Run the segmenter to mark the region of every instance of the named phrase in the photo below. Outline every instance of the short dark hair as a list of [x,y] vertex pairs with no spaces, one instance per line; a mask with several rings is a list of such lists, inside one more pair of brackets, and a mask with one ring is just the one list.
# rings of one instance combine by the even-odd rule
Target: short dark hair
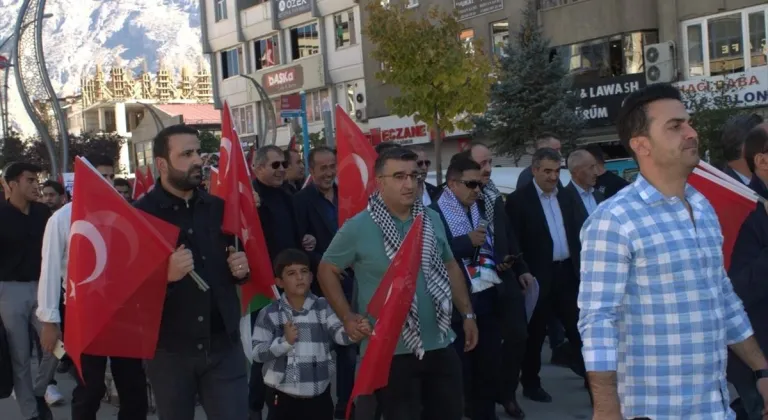
[[294,153],[298,155],[300,155],[300,154],[297,150],[288,148],[284,152],[284,160],[289,162],[291,159],[291,154]]
[[554,149],[545,147],[536,150],[533,155],[531,167],[538,168],[543,160],[548,160],[560,163],[562,159],[560,154]]
[[551,132],[542,132],[536,136],[534,144],[536,149],[537,149],[541,148],[544,144],[544,143],[549,141],[550,139],[554,139],[559,141],[559,136]]
[[113,181],[114,186],[116,187],[120,186],[124,187],[128,186],[127,187],[131,188],[131,185],[129,181],[123,178],[115,178]]
[[746,162],[751,172],[755,172],[755,166],[754,159],[757,154],[765,153],[768,152],[768,128],[761,126],[756,126],[748,132],[744,144],[744,153]]
[[481,170],[481,166],[476,162],[469,157],[470,156],[462,155],[456,159],[452,158],[447,170],[446,176],[446,180],[455,180],[460,179],[465,171],[474,170]]
[[603,164],[605,163],[605,155],[602,149],[599,145],[595,144],[590,144],[592,145],[588,145],[584,148],[591,154],[592,154],[598,163]]
[[153,138],[152,146],[153,156],[163,158],[167,160],[170,158],[169,153],[169,140],[172,135],[186,134],[199,136],[199,131],[192,127],[185,124],[176,124],[164,128]]
[[254,155],[254,165],[259,166],[264,165],[267,161],[267,156],[270,151],[277,153],[283,156],[283,159],[285,159],[285,152],[279,147],[275,145],[266,145],[257,149]]
[[763,118],[757,114],[739,114],[730,117],[723,127],[721,138],[721,144],[723,155],[723,159],[727,162],[738,160],[742,158],[742,151],[744,147],[746,138],[749,132],[755,127],[763,122]]
[[625,98],[619,111],[617,118],[617,129],[620,141],[629,154],[634,158],[636,158],[635,154],[630,145],[630,140],[634,137],[641,135],[648,135],[650,122],[647,113],[648,105],[657,101],[670,99],[682,102],[682,97],[679,89],[668,83],[655,83],[633,92]]
[[284,250],[278,254],[273,263],[274,271],[274,275],[279,278],[282,278],[283,272],[285,268],[291,265],[301,265],[310,268],[310,260],[307,254],[300,250],[292,248]]
[[58,195],[62,196],[66,194],[66,191],[62,184],[56,181],[50,179],[45,181],[42,185],[43,190],[44,189],[49,187],[54,190],[54,192]]
[[464,159],[470,159],[471,161],[471,148],[467,148],[467,149],[461,152],[454,154],[451,158],[449,164],[449,166],[455,162],[456,161]]
[[42,172],[42,168],[38,166],[31,163],[25,162],[12,162],[6,166],[3,172],[3,177],[6,183],[10,184],[9,183],[13,181],[18,181],[24,172],[30,172],[36,174]]
[[383,142],[376,145],[375,148],[376,153],[380,155],[384,152],[383,151],[395,148],[403,148],[399,144],[390,142]]
[[419,158],[414,152],[406,148],[398,146],[399,147],[388,148],[378,155],[374,165],[375,175],[381,175],[381,174],[386,163],[391,160],[404,161],[415,161]]
[[310,168],[314,168],[315,163],[314,161],[316,154],[326,153],[330,153],[336,155],[335,151],[329,147],[325,146],[319,146],[310,150],[308,157],[309,165]]
[[115,164],[113,159],[103,154],[94,154],[86,156],[86,160],[95,168],[103,166],[110,167],[114,168]]

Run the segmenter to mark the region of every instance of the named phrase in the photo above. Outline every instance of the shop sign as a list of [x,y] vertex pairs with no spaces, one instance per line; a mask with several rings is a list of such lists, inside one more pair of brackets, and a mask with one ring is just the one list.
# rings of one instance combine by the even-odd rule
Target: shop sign
[[458,14],[458,20],[461,21],[468,19],[502,10],[504,5],[504,0],[454,0],[454,7]]
[[273,0],[277,18],[278,21],[311,11],[312,7],[311,0]]
[[587,128],[593,128],[613,125],[623,101],[629,94],[646,86],[645,75],[641,73],[608,78],[595,82],[574,84],[575,91],[580,99],[580,104],[576,111],[584,120]]
[[391,142],[403,145],[410,145],[426,143],[430,142],[430,132],[425,123],[417,123],[410,117],[406,117],[388,116],[369,123],[375,127],[371,129],[371,133],[377,128],[376,136],[371,138],[376,142]]
[[708,99],[712,107],[724,106],[751,107],[768,105],[768,77],[764,67],[760,69],[729,75],[710,77],[693,80],[682,81],[675,84],[681,91],[685,101]]
[[262,85],[267,94],[272,95],[294,90],[299,89],[303,87],[303,71],[301,66],[294,66],[264,74],[262,77]]

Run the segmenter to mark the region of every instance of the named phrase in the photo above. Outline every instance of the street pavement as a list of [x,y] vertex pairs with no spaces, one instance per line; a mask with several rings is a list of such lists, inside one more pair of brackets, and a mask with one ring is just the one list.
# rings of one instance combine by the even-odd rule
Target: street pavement
[[[526,419],[533,420],[550,420],[591,419],[591,411],[588,394],[583,387],[583,379],[579,378],[568,369],[544,364],[541,373],[543,387],[553,396],[553,402],[548,404],[538,403],[525,399],[522,395],[518,395],[519,402],[527,414]],[[67,374],[56,374],[60,390],[67,400],[66,405],[52,408],[55,420],[71,420],[69,403],[75,383]],[[0,400],[0,420],[26,420],[21,417],[17,404],[13,398]],[[117,408],[103,402],[97,420],[117,419]],[[549,361],[550,356],[548,347],[545,343],[542,361]],[[207,418],[199,406],[195,420],[203,420]],[[498,412],[501,419],[508,419],[499,405]],[[157,416],[149,415],[148,420],[156,420]]]

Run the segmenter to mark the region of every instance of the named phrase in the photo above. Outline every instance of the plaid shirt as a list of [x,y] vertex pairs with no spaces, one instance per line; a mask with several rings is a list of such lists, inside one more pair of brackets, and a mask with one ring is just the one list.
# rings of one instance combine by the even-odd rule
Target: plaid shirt
[[584,344],[582,351],[588,371],[616,371],[622,412],[624,418],[647,417],[655,420],[678,419],[736,419],[729,407],[729,397],[725,374],[728,344],[739,343],[753,334],[750,323],[723,267],[722,236],[717,216],[706,198],[691,186],[686,186],[685,196],[692,209],[694,224],[683,202],[676,198],[667,198],[639,175],[636,181],[599,206],[586,222],[582,230],[581,281],[578,303],[580,308],[579,328]]
[[[329,385],[335,368],[331,352],[332,342],[342,345],[352,344],[340,321],[324,298],[320,298],[310,293],[307,297],[301,311],[294,310],[287,301],[285,296],[261,310],[256,321],[252,338],[253,347],[252,358],[255,362],[264,363],[263,370],[264,384],[287,394],[299,397],[313,397],[322,394]],[[298,329],[298,338],[292,346],[284,339],[283,326],[291,320]]]

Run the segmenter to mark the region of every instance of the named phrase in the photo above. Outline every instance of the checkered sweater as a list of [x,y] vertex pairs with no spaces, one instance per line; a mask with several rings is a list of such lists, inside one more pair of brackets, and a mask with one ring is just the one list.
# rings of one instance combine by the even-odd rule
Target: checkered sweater
[[[322,394],[330,384],[331,378],[335,371],[335,366],[331,353],[332,341],[343,346],[353,343],[344,331],[342,323],[324,298],[320,298],[310,293],[307,297],[301,311],[293,310],[283,293],[281,299],[262,309],[257,318],[252,338],[253,347],[252,358],[255,362],[264,363],[263,370],[264,384],[287,394],[299,397],[312,397]],[[298,338],[292,346],[284,338],[283,326],[291,319],[298,330]]]

